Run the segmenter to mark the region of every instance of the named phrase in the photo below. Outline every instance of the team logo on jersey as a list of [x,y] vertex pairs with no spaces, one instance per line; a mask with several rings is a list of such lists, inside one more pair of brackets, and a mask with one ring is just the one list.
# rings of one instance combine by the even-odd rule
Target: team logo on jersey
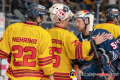
[[78,46],[76,45],[80,43],[79,40],[76,40],[70,43],[75,45],[73,46]]
[[94,37],[96,37],[96,35],[91,36]]
[[75,71],[71,71],[69,74],[70,78],[75,78],[76,76],[76,72]]
[[113,38],[112,34],[107,34],[107,39],[113,39]]
[[4,38],[0,38],[0,43],[3,39]]

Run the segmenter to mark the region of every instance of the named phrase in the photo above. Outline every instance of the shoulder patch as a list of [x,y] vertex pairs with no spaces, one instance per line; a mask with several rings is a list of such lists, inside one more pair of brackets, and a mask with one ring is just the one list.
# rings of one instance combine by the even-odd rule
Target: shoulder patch
[[113,39],[113,38],[112,34],[108,33],[110,34],[107,34],[107,39]]
[[96,37],[98,35],[94,35],[91,37]]

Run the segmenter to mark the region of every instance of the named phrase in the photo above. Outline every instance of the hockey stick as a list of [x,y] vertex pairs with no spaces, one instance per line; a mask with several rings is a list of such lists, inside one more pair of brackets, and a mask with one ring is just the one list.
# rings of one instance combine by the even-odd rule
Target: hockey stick
[[16,16],[22,21],[20,22],[25,22],[26,20],[25,16],[17,9],[16,9],[13,11]]
[[[99,61],[99,58],[96,47],[92,39],[92,31],[93,27],[94,15],[90,14],[90,23],[89,30],[89,34],[91,41],[91,45],[92,43],[93,48],[98,59]],[[101,69],[101,72],[104,73],[104,71],[105,70]],[[104,75],[105,80],[107,80],[105,76]]]
[[[16,16],[22,21],[20,22],[24,22],[27,21],[24,15],[17,9],[16,9],[13,11]],[[41,27],[42,27],[42,26],[41,25]]]
[[98,59],[99,59],[99,57],[97,51],[97,50],[94,43],[92,39],[92,31],[93,27],[94,15],[90,14],[90,23],[89,30],[89,34],[91,41],[91,45],[92,43],[93,48]]

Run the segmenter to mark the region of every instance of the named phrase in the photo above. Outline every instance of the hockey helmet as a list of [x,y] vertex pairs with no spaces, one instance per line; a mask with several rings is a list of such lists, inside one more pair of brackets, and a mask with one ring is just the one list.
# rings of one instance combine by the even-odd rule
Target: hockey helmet
[[64,20],[70,16],[73,16],[74,15],[71,10],[70,10],[68,6],[67,6],[63,4],[58,3],[54,4],[50,9],[49,7],[50,17],[53,22],[59,22]]

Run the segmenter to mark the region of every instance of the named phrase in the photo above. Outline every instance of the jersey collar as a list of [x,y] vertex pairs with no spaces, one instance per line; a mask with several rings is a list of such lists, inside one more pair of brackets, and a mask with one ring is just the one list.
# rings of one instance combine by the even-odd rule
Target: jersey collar
[[55,25],[55,27],[56,27],[64,29],[63,27]]
[[35,25],[37,26],[37,23],[36,23],[24,22],[24,24]]
[[114,22],[105,22],[108,23],[114,24]]

